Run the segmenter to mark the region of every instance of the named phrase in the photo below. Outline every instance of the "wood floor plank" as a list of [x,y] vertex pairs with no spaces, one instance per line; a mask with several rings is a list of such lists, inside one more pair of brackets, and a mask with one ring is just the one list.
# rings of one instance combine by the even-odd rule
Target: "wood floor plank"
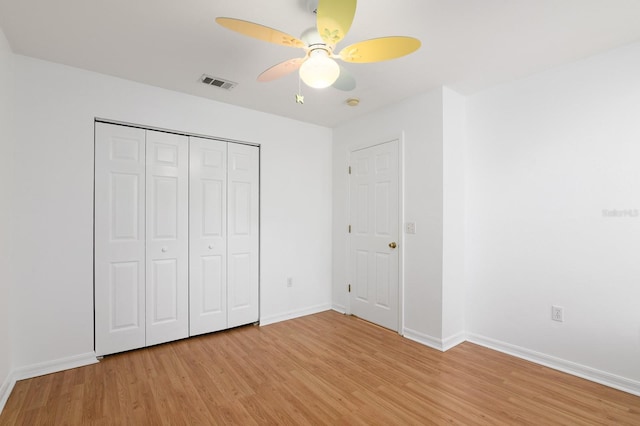
[[248,326],[106,357],[97,364],[18,382],[0,416],[0,425],[173,425],[177,424],[250,425],[388,425],[392,424],[535,425],[640,425],[640,397],[619,391],[469,343],[464,343],[444,353],[429,348],[361,320],[333,312],[319,314],[262,327]]

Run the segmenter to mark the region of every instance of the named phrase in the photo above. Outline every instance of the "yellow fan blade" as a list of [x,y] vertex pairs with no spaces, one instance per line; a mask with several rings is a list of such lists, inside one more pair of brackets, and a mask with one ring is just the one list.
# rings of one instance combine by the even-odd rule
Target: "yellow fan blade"
[[347,62],[362,63],[366,63],[382,61],[398,58],[409,54],[415,51],[421,46],[421,42],[417,39],[411,37],[397,36],[386,37],[368,40],[350,45],[341,50],[339,54],[340,58]]
[[317,10],[317,30],[320,35],[327,44],[334,45],[344,38],[350,28],[355,15],[356,6],[357,0],[319,0]]
[[300,40],[290,35],[274,29],[258,24],[233,18],[219,17],[215,19],[219,25],[247,36],[273,43],[286,46],[300,48],[304,48],[305,44]]
[[280,63],[266,70],[258,76],[257,80],[261,82],[266,82],[271,81],[289,74],[299,69],[302,64],[306,59],[306,57],[301,58],[297,58],[288,60]]

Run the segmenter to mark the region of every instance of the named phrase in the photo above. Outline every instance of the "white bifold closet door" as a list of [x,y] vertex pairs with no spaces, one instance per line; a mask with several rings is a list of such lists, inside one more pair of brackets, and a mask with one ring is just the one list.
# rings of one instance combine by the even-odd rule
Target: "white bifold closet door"
[[251,323],[258,320],[258,177],[258,147],[200,138],[190,137],[190,335],[196,335]]
[[184,136],[96,122],[95,149],[95,344],[97,355],[119,352],[188,337],[188,138]]
[[258,290],[259,262],[258,258],[259,248],[259,232],[258,228],[259,218],[259,168],[258,147],[238,144],[228,144],[228,206],[227,210],[228,248],[228,278],[228,327],[234,327],[258,321],[259,311],[258,307],[259,301]]
[[227,142],[190,137],[190,172],[191,176],[190,187],[190,336],[227,329],[227,217],[226,213],[227,201]]
[[145,251],[146,247],[145,226],[145,130],[127,127],[96,123],[95,134],[95,242],[94,250],[95,266],[95,349],[97,356],[145,346]]
[[180,135],[147,130],[146,147],[146,336],[147,346],[188,337],[189,333],[188,235],[189,165],[189,146],[188,137]]

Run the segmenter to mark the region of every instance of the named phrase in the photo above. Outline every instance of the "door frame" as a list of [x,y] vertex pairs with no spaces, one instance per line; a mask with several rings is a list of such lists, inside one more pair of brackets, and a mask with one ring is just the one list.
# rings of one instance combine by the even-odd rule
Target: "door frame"
[[[398,141],[398,228],[399,232],[398,239],[399,244],[398,251],[398,328],[397,333],[403,336],[404,324],[404,250],[404,194],[405,180],[404,167],[405,163],[404,152],[404,131],[397,135],[368,141],[352,143],[347,146],[347,162],[351,167],[351,158],[354,151],[370,148],[379,145],[394,141]],[[346,258],[347,264],[347,279],[349,283],[353,282],[352,259],[352,235],[350,232],[347,237],[347,254]],[[347,175],[347,223],[350,223],[351,217],[351,174]],[[351,294],[347,292],[346,309],[346,314],[352,315],[351,298]]]

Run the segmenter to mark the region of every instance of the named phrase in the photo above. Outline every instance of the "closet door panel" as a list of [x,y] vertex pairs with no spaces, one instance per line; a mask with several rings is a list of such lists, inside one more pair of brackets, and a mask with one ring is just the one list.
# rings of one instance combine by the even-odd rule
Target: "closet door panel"
[[191,137],[190,142],[190,311],[190,336],[221,330],[227,328],[227,272],[226,235],[227,221],[226,217],[227,201],[227,142]]
[[94,271],[95,293],[95,351],[98,356],[139,348],[145,346],[145,206],[144,202],[145,180],[145,130],[96,122],[95,133],[95,267]]
[[188,137],[154,131],[147,131],[146,158],[146,229],[147,233],[146,248],[146,340],[147,346],[187,337],[189,324],[188,311],[188,196]]
[[258,227],[259,199],[259,151],[257,147],[237,144],[228,144],[228,254],[229,258],[228,293],[228,327],[233,327],[258,321],[259,312],[258,277],[258,257],[259,231]]

